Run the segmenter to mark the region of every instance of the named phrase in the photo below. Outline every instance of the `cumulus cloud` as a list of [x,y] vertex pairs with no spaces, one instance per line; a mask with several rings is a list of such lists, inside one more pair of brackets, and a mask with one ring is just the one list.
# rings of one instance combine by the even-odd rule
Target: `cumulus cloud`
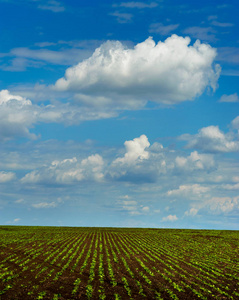
[[178,220],[177,216],[175,215],[168,215],[167,217],[163,217],[162,220],[163,222],[168,221],[173,222]]
[[211,212],[217,214],[224,213],[228,213],[234,210],[239,209],[239,196],[235,197],[214,197],[207,202],[205,206],[205,207],[210,209]]
[[125,155],[114,160],[109,167],[108,171],[107,176],[114,180],[127,181],[137,183],[146,182],[150,182],[155,180],[155,175],[150,166],[150,163],[146,161],[148,161],[150,157],[150,153],[145,149],[149,148],[150,144],[147,137],[145,135],[141,135],[140,137],[124,143],[126,151]]
[[192,100],[203,93],[206,87],[216,88],[220,70],[219,65],[213,66],[213,62],[216,56],[216,50],[206,44],[202,44],[198,40],[190,47],[190,38],[173,35],[162,42],[155,43],[151,37],[143,42],[138,44],[131,50],[118,41],[108,41],[97,48],[91,57],[81,62],[77,65],[67,69],[64,77],[59,79],[55,84],[54,89],[60,91],[70,91],[76,94],[83,95],[102,97],[109,99],[115,103],[126,103],[129,99],[142,105],[142,101],[153,101],[159,103],[173,104],[188,100]]
[[63,123],[67,125],[78,124],[83,121],[94,120],[114,117],[117,115],[114,111],[105,109],[93,109],[89,107],[82,107],[68,103],[57,103],[53,105],[38,105],[34,104],[29,100],[21,96],[12,94],[7,90],[2,90],[0,93],[0,140],[7,140],[16,137],[24,137],[32,139],[37,139],[36,135],[30,132],[30,129],[34,127],[38,123]]
[[[198,134],[194,135],[184,135],[180,137],[182,140],[186,140],[188,141],[187,148],[191,148],[203,150],[203,151],[208,152],[216,153],[217,152],[232,152],[239,151],[239,142],[237,141],[233,141],[233,136],[230,134],[225,134],[220,130],[218,126],[209,126],[203,128],[199,130]],[[235,120],[232,122],[237,123]]]
[[158,33],[162,35],[167,35],[171,32],[178,28],[179,24],[176,24],[164,25],[161,23],[154,23],[150,25],[150,27],[149,32],[152,33]]
[[61,161],[53,161],[50,166],[45,166],[38,170],[35,170],[31,172],[26,174],[21,180],[22,183],[32,183],[55,184],[71,184],[73,183],[87,180],[98,181],[102,180],[104,176],[102,170],[104,162],[101,156],[97,154],[90,156],[78,162],[77,158],[65,159]]
[[0,183],[5,183],[14,179],[15,179],[16,176],[15,173],[11,172],[7,172],[1,171],[0,174]]
[[237,94],[238,93],[233,93],[235,94],[227,95],[225,94],[221,96],[220,100],[218,101],[221,102],[239,102],[239,98]]
[[33,138],[35,138],[35,135],[29,133],[29,129],[35,121],[35,116],[32,109],[32,105],[31,101],[24,98],[20,96],[10,94],[9,90],[2,90],[0,93],[0,138],[4,139],[8,139],[14,136],[23,136]]
[[214,169],[215,167],[215,163],[212,155],[208,154],[200,154],[196,151],[194,151],[187,157],[185,157],[177,156],[175,160],[175,166],[176,170],[184,171],[186,172],[190,172],[199,170],[210,171]]
[[134,138],[133,140],[127,141],[124,143],[126,150],[126,152],[123,158],[118,158],[112,163],[115,164],[119,164],[117,163],[124,164],[134,164],[138,161],[139,161],[150,158],[149,157],[149,152],[144,149],[148,148],[150,145],[147,136],[143,135],[142,135],[138,138]]
[[196,196],[197,198],[203,196],[203,194],[208,193],[210,189],[208,187],[202,186],[199,184],[194,184],[190,185],[180,185],[178,189],[170,190],[167,193],[168,196],[174,196],[187,197],[191,198]]
[[198,211],[199,210],[195,208],[191,208],[191,209],[185,212],[185,216],[193,216],[197,215]]

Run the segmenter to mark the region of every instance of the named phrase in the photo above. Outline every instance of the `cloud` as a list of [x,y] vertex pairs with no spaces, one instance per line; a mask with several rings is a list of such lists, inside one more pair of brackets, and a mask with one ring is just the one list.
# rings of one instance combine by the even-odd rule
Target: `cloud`
[[211,212],[215,214],[228,213],[234,210],[239,209],[239,196],[235,197],[214,197],[209,201],[205,204],[205,208],[209,209]]
[[9,181],[11,181],[16,178],[16,177],[15,173],[11,172],[8,172],[0,171],[0,183],[5,183]]
[[[180,139],[188,141],[187,148],[191,148],[203,150],[205,152],[210,152],[214,153],[219,152],[234,152],[239,151],[239,142],[237,141],[233,141],[233,136],[230,134],[225,134],[220,130],[218,126],[209,126],[203,128],[199,130],[198,134],[194,135],[184,135],[180,137]],[[234,123],[236,123],[235,120]]]
[[218,51],[217,61],[220,61],[229,63],[235,65],[235,64],[239,64],[239,48],[235,47],[220,47],[217,49]]
[[65,11],[65,7],[59,2],[54,0],[47,1],[47,4],[43,5],[38,5],[38,8],[42,10],[49,10],[56,13],[58,12],[62,12]]
[[164,25],[161,23],[154,23],[150,25],[150,27],[149,32],[152,33],[158,33],[162,35],[167,35],[171,32],[178,28],[179,24]]
[[121,13],[117,11],[113,13],[108,14],[117,18],[117,22],[120,23],[127,23],[131,22],[133,15],[128,13]]
[[[1,68],[5,71],[25,71],[28,67],[32,67],[37,68],[42,67],[46,64],[61,65],[66,65],[68,66],[76,63],[80,60],[88,58],[92,53],[90,49],[86,47],[82,48],[78,48],[76,47],[68,49],[68,48],[65,49],[63,48],[59,50],[39,49],[32,49],[25,47],[19,48],[14,48],[8,53],[4,53],[3,56],[9,59],[6,63],[2,63]],[[37,47],[42,47],[44,46],[41,44],[50,45],[55,43],[40,43]]]
[[200,171],[211,171],[215,169],[215,163],[212,155],[208,154],[200,154],[196,151],[194,151],[189,156],[185,158],[186,157],[177,156],[175,160],[175,166],[176,170],[185,172]]
[[218,101],[221,102],[239,102],[239,98],[237,94],[238,93],[233,93],[235,94],[227,95],[225,94],[221,96],[220,100]]
[[37,209],[46,208],[54,208],[58,205],[57,203],[53,201],[54,202],[42,202],[34,204],[32,204],[32,207]]
[[185,212],[185,216],[190,216],[195,217],[193,216],[197,215],[198,211],[199,210],[195,208],[191,208],[191,209]]
[[91,57],[76,65],[67,69],[64,77],[59,79],[53,88],[59,91],[69,91],[79,95],[79,102],[82,95],[101,97],[116,104],[121,103],[125,104],[129,99],[135,103],[144,103],[149,100],[159,103],[173,104],[188,100],[192,100],[203,93],[206,87],[216,88],[220,70],[219,64],[213,67],[213,62],[216,55],[216,50],[206,44],[201,44],[198,40],[190,47],[190,39],[173,35],[162,42],[156,44],[151,37],[143,42],[138,44],[132,49],[127,48],[118,41],[108,41],[97,48]]
[[190,197],[188,198],[196,197],[194,196],[199,197],[203,196],[203,194],[208,193],[210,189],[207,187],[202,186],[199,184],[194,184],[192,185],[183,185],[179,186],[179,189],[171,190],[168,191],[167,194],[169,196]]
[[211,22],[212,25],[219,27],[231,27],[235,25],[231,23],[222,23],[214,20],[214,21]]
[[216,31],[211,27],[203,27],[195,26],[193,27],[189,27],[184,30],[183,29],[183,33],[188,34],[193,37],[204,41],[216,42],[217,40],[216,36],[215,35]]
[[17,137],[24,137],[32,139],[36,139],[38,137],[34,134],[30,133],[30,129],[34,127],[36,123],[62,123],[67,125],[78,124],[83,121],[102,119],[116,116],[117,114],[112,110],[108,110],[105,108],[100,108],[100,109],[88,107],[83,107],[66,103],[56,103],[53,105],[36,105],[26,98],[18,95],[13,95],[7,90],[2,90],[0,93],[0,140],[8,140]]
[[154,8],[158,6],[158,3],[154,2],[149,3],[149,4],[142,2],[137,2],[131,1],[133,2],[122,2],[121,4],[117,5],[117,4],[112,6],[114,7],[118,7],[135,8],[141,9],[148,8]]
[[233,129],[234,129],[238,130],[238,134],[239,134],[239,116],[237,116],[231,123]]
[[168,221],[173,222],[178,220],[177,216],[175,215],[168,215],[167,217],[163,217],[162,220],[163,222]]
[[134,164],[142,160],[150,158],[149,157],[149,153],[145,149],[149,147],[150,145],[148,138],[144,135],[142,135],[138,138],[134,138],[134,139],[130,141],[126,141],[124,144],[126,149],[126,152],[123,158],[118,158],[112,163],[115,164],[127,164],[129,165]]
[[97,154],[90,156],[78,162],[77,158],[65,159],[61,161],[53,161],[50,166],[45,166],[39,169],[26,174],[20,181],[25,184],[28,183],[53,184],[70,184],[74,183],[88,180],[95,181],[101,181],[104,176],[102,170],[104,162],[101,156]]
[[235,184],[227,184],[222,186],[224,189],[229,190],[239,190],[239,183]]
[[141,135],[141,136],[130,141],[126,141],[124,144],[126,149],[125,155],[114,160],[109,167],[107,173],[107,177],[114,180],[125,181],[136,183],[149,182],[155,180],[155,172],[150,167],[150,163],[146,161],[150,159],[150,153],[146,150],[150,145],[148,139],[145,135]]

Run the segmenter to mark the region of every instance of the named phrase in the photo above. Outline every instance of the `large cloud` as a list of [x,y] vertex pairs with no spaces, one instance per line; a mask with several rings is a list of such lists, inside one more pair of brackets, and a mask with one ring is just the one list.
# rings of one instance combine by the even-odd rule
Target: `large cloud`
[[118,41],[108,41],[97,48],[91,57],[66,70],[65,76],[57,81],[54,88],[59,91],[71,91],[79,94],[79,98],[84,95],[101,97],[109,99],[115,102],[121,102],[126,103],[130,99],[131,101],[140,102],[148,100],[160,103],[172,104],[188,100],[192,100],[203,93],[206,87],[209,86],[215,89],[221,68],[217,65],[213,68],[213,62],[216,56],[216,50],[206,44],[202,44],[198,40],[190,47],[190,38],[185,38],[173,35],[162,42],[155,43],[151,37],[143,42],[138,44],[132,49],[127,48]]
[[[199,130],[198,134],[194,135],[184,135],[180,137],[182,140],[186,140],[188,141],[187,148],[191,148],[198,149],[202,150],[206,152],[230,152],[239,151],[239,142],[233,140],[233,136],[230,134],[225,134],[220,130],[218,126],[209,126],[203,128]],[[235,118],[233,125],[236,129],[236,126],[237,122]]]

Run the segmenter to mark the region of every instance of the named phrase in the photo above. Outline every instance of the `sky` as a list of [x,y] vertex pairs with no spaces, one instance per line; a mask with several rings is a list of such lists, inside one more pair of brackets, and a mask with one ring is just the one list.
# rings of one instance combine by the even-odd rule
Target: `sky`
[[238,1],[205,0],[199,1],[158,0],[146,1],[103,1],[7,0],[0,0],[0,216],[0,225],[92,226],[115,227],[182,228],[239,230],[239,40]]

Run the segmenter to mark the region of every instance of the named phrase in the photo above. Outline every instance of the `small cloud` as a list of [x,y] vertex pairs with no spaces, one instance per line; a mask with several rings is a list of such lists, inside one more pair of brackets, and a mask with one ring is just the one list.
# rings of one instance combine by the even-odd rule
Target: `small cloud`
[[229,102],[234,103],[232,102],[236,103],[234,102],[239,102],[239,98],[237,94],[238,93],[233,93],[235,94],[227,95],[225,94],[221,96],[220,100],[218,101],[221,102]]
[[113,13],[108,14],[117,18],[117,22],[120,23],[127,23],[131,22],[133,15],[128,13],[121,13],[117,11]]
[[175,215],[169,215],[166,217],[162,218],[163,223],[164,221],[168,221],[173,222],[178,220],[177,216]]
[[20,221],[22,219],[18,218],[15,218],[13,221],[13,223],[16,223]]
[[208,16],[208,21],[214,20],[218,18],[217,15],[212,15]]
[[231,23],[223,23],[216,21],[212,21],[211,24],[215,26],[222,27],[231,27],[235,25]]
[[112,6],[114,7],[118,7],[135,8],[141,9],[146,8],[154,8],[158,6],[158,3],[154,2],[149,3],[149,4],[142,2],[137,2],[131,1],[133,2],[122,2],[121,4],[117,5],[117,4]]
[[194,216],[198,213],[198,209],[194,208],[189,209],[191,210],[185,212],[185,216]]
[[199,197],[208,192],[210,188],[202,186],[198,184],[194,184],[192,185],[183,185],[179,186],[179,189],[171,190],[167,192],[167,195],[170,196],[177,196],[190,197],[195,196]]
[[16,177],[15,173],[11,172],[2,172],[4,171],[0,172],[0,183],[4,183],[12,180],[16,178]]
[[142,212],[147,213],[149,212],[150,208],[147,206],[141,208]]
[[183,33],[188,34],[195,38],[206,41],[214,42],[218,40],[215,35],[216,31],[211,27],[203,27],[195,26],[193,27],[189,27],[184,30]]
[[150,27],[149,32],[152,33],[158,33],[162,35],[167,35],[173,31],[178,28],[179,24],[164,25],[161,23],[154,23],[150,25]]
[[21,198],[21,199],[16,200],[15,203],[20,204],[26,203],[25,202],[25,200]]
[[46,208],[53,208],[57,206],[57,203],[53,202],[40,202],[42,203],[32,204],[32,208],[33,207],[37,209]]
[[58,12],[62,12],[65,11],[65,7],[61,5],[61,3],[57,1],[51,0],[52,1],[48,1],[46,5],[38,5],[38,8],[42,10],[49,10],[56,13]]

